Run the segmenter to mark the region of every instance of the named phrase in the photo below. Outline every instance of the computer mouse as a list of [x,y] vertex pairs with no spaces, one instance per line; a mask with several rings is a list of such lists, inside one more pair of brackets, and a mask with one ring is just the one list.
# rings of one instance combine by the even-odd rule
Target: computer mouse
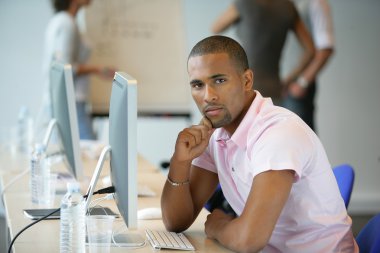
[[149,208],[145,208],[138,210],[137,215],[138,219],[141,220],[147,220],[162,219],[162,217],[161,208],[155,207],[151,207]]

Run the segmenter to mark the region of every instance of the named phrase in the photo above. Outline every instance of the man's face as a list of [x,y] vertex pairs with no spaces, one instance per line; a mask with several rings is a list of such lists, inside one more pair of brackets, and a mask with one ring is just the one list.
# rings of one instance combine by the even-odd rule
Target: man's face
[[241,114],[245,107],[248,93],[253,93],[252,86],[252,79],[247,81],[247,72],[239,73],[234,64],[226,53],[221,53],[217,54],[208,54],[200,56],[191,57],[188,62],[188,71],[190,82],[192,96],[201,113],[210,120],[214,128],[225,127],[227,130],[236,129],[242,118]]

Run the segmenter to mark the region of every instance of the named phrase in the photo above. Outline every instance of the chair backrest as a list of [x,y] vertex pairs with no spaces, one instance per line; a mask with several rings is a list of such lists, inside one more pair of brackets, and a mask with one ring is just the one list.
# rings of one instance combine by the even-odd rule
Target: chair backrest
[[350,200],[354,182],[355,177],[355,173],[353,167],[347,164],[343,164],[333,168],[333,172],[336,178],[340,192],[345,203],[346,208],[348,207]]
[[356,240],[360,250],[360,253],[379,253],[380,251],[380,213],[379,213],[369,220],[368,222],[362,229],[356,238]]

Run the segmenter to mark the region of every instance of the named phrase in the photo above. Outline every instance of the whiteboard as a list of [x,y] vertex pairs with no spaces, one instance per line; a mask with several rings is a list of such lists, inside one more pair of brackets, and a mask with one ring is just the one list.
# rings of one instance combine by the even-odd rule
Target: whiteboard
[[[186,66],[187,59],[186,54],[183,7],[183,2],[178,0],[93,0],[91,4],[85,11],[86,37],[92,48],[90,63],[115,67],[119,71],[124,71],[138,80],[138,111],[163,112],[188,112],[190,108],[190,92],[187,79]],[[94,112],[108,112],[111,85],[111,81],[98,78],[92,78],[91,91],[91,100]]]

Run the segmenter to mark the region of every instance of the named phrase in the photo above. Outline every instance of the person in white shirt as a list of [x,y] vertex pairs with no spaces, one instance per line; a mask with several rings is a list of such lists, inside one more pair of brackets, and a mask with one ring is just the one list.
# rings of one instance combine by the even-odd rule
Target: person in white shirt
[[[51,19],[47,27],[45,35],[43,66],[43,72],[46,82],[46,92],[48,88],[50,64],[54,61],[71,64],[73,69],[75,94],[76,100],[80,139],[96,139],[92,127],[92,120],[88,110],[89,74],[95,74],[103,78],[112,79],[114,74],[114,69],[93,65],[89,65],[87,62],[90,56],[90,49],[85,43],[81,36],[76,20],[77,14],[80,8],[87,6],[91,0],[53,0],[52,2],[55,10],[55,14]],[[44,100],[44,106],[50,108],[50,101],[47,91]],[[50,114],[49,109],[45,109],[45,113]],[[40,116],[40,121],[44,121],[43,116]]]
[[264,98],[258,91],[254,90],[254,73],[249,67],[247,57],[243,48],[233,39],[223,36],[211,36],[200,41],[193,47],[188,58],[188,71],[191,94],[203,117],[199,125],[195,125],[182,130],[178,135],[167,179],[162,192],[161,203],[163,221],[167,230],[177,232],[186,230],[194,221],[219,183],[227,199],[237,216],[231,216],[218,209],[213,210],[207,217],[205,224],[205,232],[208,237],[216,240],[225,247],[238,252],[259,252],[270,253],[275,252],[292,253],[359,252],[351,228],[352,221],[348,215],[336,181],[323,146],[315,133],[295,114],[285,108],[274,106],[271,98]]

